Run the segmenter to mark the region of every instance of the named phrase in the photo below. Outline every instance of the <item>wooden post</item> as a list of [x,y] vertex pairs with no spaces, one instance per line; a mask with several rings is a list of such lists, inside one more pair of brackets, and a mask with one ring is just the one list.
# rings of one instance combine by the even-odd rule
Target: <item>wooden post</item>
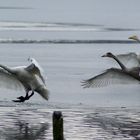
[[64,140],[63,131],[63,119],[62,112],[60,111],[54,111],[53,114],[53,140]]

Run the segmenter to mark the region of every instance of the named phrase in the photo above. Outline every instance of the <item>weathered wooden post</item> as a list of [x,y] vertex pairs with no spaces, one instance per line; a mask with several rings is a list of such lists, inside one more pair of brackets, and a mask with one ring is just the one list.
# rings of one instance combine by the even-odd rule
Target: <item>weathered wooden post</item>
[[54,111],[53,114],[53,140],[64,140],[63,131],[63,119],[62,112],[60,111]]

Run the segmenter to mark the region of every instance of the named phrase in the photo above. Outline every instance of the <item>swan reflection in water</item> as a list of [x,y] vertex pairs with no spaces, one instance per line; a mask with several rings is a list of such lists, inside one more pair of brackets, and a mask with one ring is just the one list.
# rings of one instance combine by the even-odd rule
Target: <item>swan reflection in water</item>
[[32,140],[43,139],[43,138],[44,136],[44,139],[47,132],[45,131],[49,129],[49,127],[48,123],[41,123],[37,125],[35,125],[33,126],[26,122],[18,121],[17,121],[12,128],[9,128],[2,131],[4,131],[3,135],[4,133],[3,137],[1,134],[0,138],[3,138],[7,140]]

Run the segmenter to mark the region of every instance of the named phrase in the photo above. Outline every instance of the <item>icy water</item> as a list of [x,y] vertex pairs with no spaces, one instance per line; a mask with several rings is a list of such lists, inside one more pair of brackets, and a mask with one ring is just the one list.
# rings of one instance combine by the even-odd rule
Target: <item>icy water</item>
[[[63,112],[64,122],[64,130],[65,130],[64,134],[66,139],[72,139],[76,140],[78,139],[83,140],[87,139],[91,140],[95,139],[100,140],[109,139],[118,140],[122,139],[125,140],[130,139],[128,140],[140,139],[140,118],[139,120],[140,115],[139,108],[121,108],[113,107],[115,108],[107,107],[108,108],[96,107],[96,108],[88,106],[76,105],[77,106],[62,104],[40,104],[34,103],[15,104],[8,102],[1,102],[0,115],[1,119],[0,126],[0,138],[8,140],[43,140],[52,140],[52,114],[54,110],[58,110]],[[5,106],[7,103],[7,107]]]
[[80,82],[97,74],[113,66],[105,59],[100,56],[110,51],[116,54],[131,52],[140,52],[140,45],[134,41],[128,40],[128,37],[135,34],[140,35],[140,15],[139,0],[132,1],[130,0],[119,0],[115,1],[109,0],[104,1],[98,0],[73,0],[69,1],[63,0],[61,2],[56,0],[51,1],[47,0],[24,0],[24,3],[17,0],[8,1],[0,1],[0,63],[9,66],[29,65],[28,57],[34,57],[43,68],[47,77],[47,85],[50,92],[50,97],[49,101],[44,101],[40,96],[36,94],[28,101],[24,103],[13,103],[12,100],[21,95],[25,95],[23,91],[15,91],[3,89],[0,90],[1,99],[0,100],[0,140],[52,140],[52,117],[53,111],[62,111],[64,122],[64,135],[66,139],[71,140],[140,140],[140,87],[137,85],[120,85],[105,87],[106,88],[83,89]]

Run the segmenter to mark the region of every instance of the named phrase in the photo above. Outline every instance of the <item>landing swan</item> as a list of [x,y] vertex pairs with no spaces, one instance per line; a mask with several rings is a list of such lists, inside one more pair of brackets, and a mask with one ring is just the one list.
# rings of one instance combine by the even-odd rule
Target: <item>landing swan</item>
[[114,59],[119,64],[121,68],[111,68],[106,70],[102,73],[96,76],[86,80],[82,81],[82,85],[84,88],[95,87],[102,87],[107,86],[111,84],[139,84],[140,82],[140,75],[139,77],[140,71],[140,67],[134,67],[130,69],[126,68],[125,65],[123,65],[116,56],[109,52],[102,56],[103,57],[110,57]]
[[[49,94],[48,90],[46,86],[45,79],[42,73],[42,70],[37,61],[33,58],[32,58],[27,59],[31,62],[31,64],[27,66],[23,66],[13,67],[12,68],[5,66],[1,64],[0,65],[0,86],[3,87],[16,90],[17,89],[24,89],[26,93],[26,95],[25,97],[21,96],[17,98],[19,100],[12,100],[15,102],[23,102],[28,99],[35,94],[33,93],[36,92],[40,94],[44,99],[48,100],[48,94]],[[29,91],[31,91],[31,93],[29,96]]]

